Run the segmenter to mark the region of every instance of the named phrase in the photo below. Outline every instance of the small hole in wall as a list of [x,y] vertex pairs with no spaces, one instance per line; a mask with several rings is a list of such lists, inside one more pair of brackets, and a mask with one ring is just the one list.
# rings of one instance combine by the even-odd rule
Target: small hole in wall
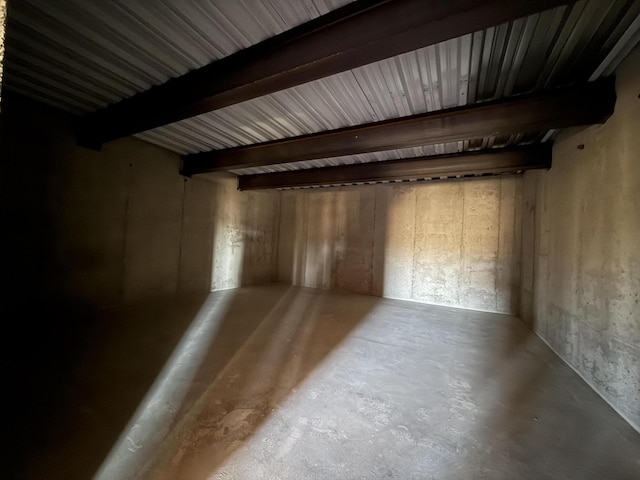
[[586,147],[585,146],[584,144],[580,144],[576,147],[580,150],[582,150]]
[[133,167],[133,164],[131,163],[130,162],[129,167]]

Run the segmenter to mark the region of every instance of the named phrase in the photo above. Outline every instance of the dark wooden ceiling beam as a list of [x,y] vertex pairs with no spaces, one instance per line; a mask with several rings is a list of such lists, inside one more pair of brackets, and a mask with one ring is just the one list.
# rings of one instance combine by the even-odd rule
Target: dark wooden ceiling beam
[[543,144],[533,146],[469,152],[401,160],[396,160],[339,166],[243,176],[238,176],[238,190],[246,190],[305,187],[324,185],[350,185],[356,183],[420,179],[434,179],[492,174],[515,173],[527,170],[551,167],[551,144]]
[[187,175],[285,163],[355,154],[413,147],[493,136],[532,132],[604,122],[613,112],[615,101],[615,90],[613,78],[573,87],[465,107],[461,107],[391,120],[242,147],[210,151],[183,157],[182,174]]
[[476,31],[574,1],[567,0],[360,0],[243,50],[87,116],[83,119],[79,134],[79,143],[95,148],[105,142],[164,125],[341,72]]

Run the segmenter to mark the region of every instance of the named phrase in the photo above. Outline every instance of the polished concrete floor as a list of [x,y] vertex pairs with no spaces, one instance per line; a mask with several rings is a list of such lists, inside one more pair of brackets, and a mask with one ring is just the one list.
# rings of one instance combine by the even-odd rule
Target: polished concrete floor
[[183,479],[197,480],[232,479],[602,479],[640,479],[640,436],[515,317],[324,291],[277,285],[221,292],[210,295],[165,368],[98,472],[98,478]]
[[515,317],[280,285],[223,291],[203,297],[96,312],[77,312],[70,328],[55,337],[56,327],[43,336],[40,354],[26,375],[25,361],[37,355],[16,357],[18,376],[26,382],[16,398],[3,463],[11,472],[0,477],[16,479],[186,479],[190,480],[255,479],[633,479],[640,479],[640,436]]

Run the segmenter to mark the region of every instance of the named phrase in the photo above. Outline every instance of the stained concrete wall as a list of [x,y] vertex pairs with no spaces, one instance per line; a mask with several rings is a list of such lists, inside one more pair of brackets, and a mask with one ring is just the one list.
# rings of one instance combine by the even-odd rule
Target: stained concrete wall
[[233,175],[218,174],[209,176],[215,187],[213,200],[215,205],[215,232],[213,242],[213,261],[211,271],[211,291],[274,282],[277,266],[277,248],[280,196],[278,191],[250,192],[241,192],[237,190],[237,178]]
[[520,215],[520,177],[502,177],[455,182],[362,186],[333,189],[283,191],[281,202],[278,281],[313,287],[334,288],[352,292],[452,306],[508,313],[519,313]]
[[524,180],[522,317],[543,339],[636,428],[640,429],[640,198],[640,65],[640,47],[636,49],[617,72],[616,88],[618,97],[614,114],[605,124],[566,132],[556,141],[553,152],[553,168],[548,172],[526,172]]

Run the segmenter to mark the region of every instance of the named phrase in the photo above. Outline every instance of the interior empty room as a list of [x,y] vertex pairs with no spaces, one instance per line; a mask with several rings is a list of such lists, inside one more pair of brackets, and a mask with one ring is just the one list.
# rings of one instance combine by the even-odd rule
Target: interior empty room
[[0,139],[2,214],[3,419],[0,478],[23,480],[422,479],[640,480],[640,0],[67,0],[2,0]]

